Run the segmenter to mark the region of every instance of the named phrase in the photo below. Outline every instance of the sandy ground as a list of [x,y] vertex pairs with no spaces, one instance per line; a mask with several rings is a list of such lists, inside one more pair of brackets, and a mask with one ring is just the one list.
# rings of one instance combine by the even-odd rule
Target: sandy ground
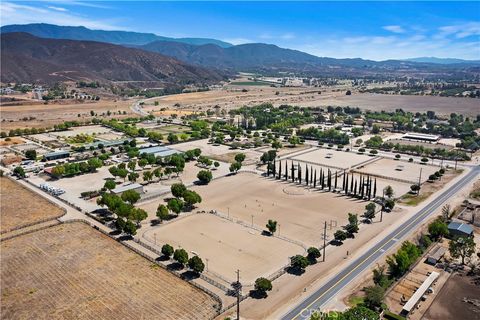
[[114,131],[112,129],[99,125],[90,125],[92,126],[87,126],[75,127],[71,128],[68,130],[64,131],[60,131],[48,133],[50,135],[55,136],[61,138],[67,138],[75,136],[79,134],[95,135],[106,134],[112,133]]
[[[108,111],[115,112],[122,111],[126,111],[128,115],[119,115],[117,114],[109,116],[115,118],[126,117],[134,115],[130,109],[133,100],[101,100],[97,102],[74,103],[66,104],[53,103],[45,104],[41,102],[32,105],[10,106],[0,105],[0,110],[2,117],[2,131],[6,131],[18,128],[46,128],[65,121],[83,121],[91,119],[90,111],[92,110],[98,114],[98,117],[103,118],[101,114]],[[36,119],[30,120],[24,120],[25,117],[33,117]]]
[[215,300],[205,293],[166,271],[154,265],[113,240],[82,223],[72,223],[49,228],[2,242],[1,286],[2,302],[1,316],[5,319],[87,319],[136,318],[151,319],[160,317],[164,319],[181,319],[208,318],[215,315]]
[[280,235],[302,242],[308,245],[319,245],[322,239],[323,225],[326,220],[332,227],[328,229],[332,232],[347,222],[348,212],[362,214],[367,202],[359,201],[327,192],[313,191],[288,183],[271,180],[249,173],[243,173],[213,181],[208,186],[199,186],[192,188],[202,196],[203,202],[199,205],[199,209],[210,210],[216,210],[231,217],[251,224],[253,214],[253,224],[262,229],[270,218],[279,222],[279,231]]
[[244,284],[253,284],[257,277],[267,277],[289,263],[289,257],[298,254],[304,254],[305,250],[300,246],[275,237],[262,235],[261,232],[211,214],[194,214],[171,223],[155,227],[142,234],[151,243],[159,246],[168,243],[175,248],[183,247],[191,255],[195,252],[202,258],[205,263],[208,258],[208,266],[209,270],[221,275],[225,278],[234,281],[237,268],[241,273],[241,277]]
[[413,183],[418,183],[420,175],[420,169],[421,171],[421,181],[424,182],[428,179],[429,176],[440,169],[439,167],[427,165],[421,165],[416,163],[412,163],[404,161],[399,161],[388,159],[381,159],[376,161],[356,170],[356,171],[367,174],[378,175],[389,177],[395,179],[399,179],[411,181]]
[[351,152],[337,151],[338,150],[319,148],[315,148],[310,152],[299,155],[291,158],[293,159],[312,162],[316,163],[320,165],[324,165],[338,167],[344,169],[348,169],[365,161],[372,159],[372,157]]
[[[478,113],[479,103],[478,99],[423,96],[406,96],[396,95],[366,94],[355,93],[349,96],[345,95],[345,91],[333,92],[336,87],[322,88],[281,88],[259,87],[227,86],[220,90],[215,90],[204,92],[186,93],[162,97],[154,100],[159,101],[159,106],[145,106],[146,111],[158,110],[162,108],[168,108],[174,110],[193,110],[197,111],[209,109],[213,110],[215,106],[225,109],[237,108],[245,105],[249,106],[270,102],[276,106],[287,104],[316,107],[337,106],[348,106],[377,111],[383,110],[390,111],[400,108],[407,111],[415,112],[420,111],[433,110],[440,114],[449,114],[453,112],[474,116]],[[245,87],[249,92],[240,92]],[[322,90],[322,94],[317,93]],[[278,95],[274,94],[279,91]]]
[[1,177],[0,180],[0,231],[4,232],[12,228],[22,226],[27,224],[39,222],[43,220],[60,216],[64,213],[62,209],[52,204],[39,195],[30,191],[19,184],[6,177]]

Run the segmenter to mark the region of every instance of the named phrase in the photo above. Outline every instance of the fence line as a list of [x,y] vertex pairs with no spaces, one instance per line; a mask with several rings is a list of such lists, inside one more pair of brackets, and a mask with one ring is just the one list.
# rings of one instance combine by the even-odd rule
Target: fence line
[[18,237],[24,235],[39,231],[61,224],[61,222],[57,220],[58,221],[53,221],[56,219],[51,220],[47,220],[55,223],[47,225],[46,226],[42,226],[38,228],[34,228],[26,230],[23,231],[12,235],[8,235],[5,237],[0,238],[0,242],[1,242]]

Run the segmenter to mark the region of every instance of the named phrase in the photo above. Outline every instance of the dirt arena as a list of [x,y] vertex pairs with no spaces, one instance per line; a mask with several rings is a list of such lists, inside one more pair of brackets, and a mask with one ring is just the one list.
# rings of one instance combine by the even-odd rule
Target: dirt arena
[[225,278],[234,281],[237,268],[241,271],[241,280],[252,285],[257,277],[266,277],[288,264],[289,257],[298,254],[305,254],[305,249],[298,245],[274,237],[262,235],[260,231],[247,227],[211,214],[194,214],[169,224],[148,230],[143,236],[154,245],[156,233],[156,242],[158,246],[168,243],[175,248],[184,248],[192,256],[193,252],[197,253],[205,263],[207,258],[209,270],[221,275]]
[[281,235],[301,242],[307,245],[319,245],[322,241],[322,235],[324,222],[332,223],[331,234],[336,229],[346,224],[349,212],[362,214],[367,203],[328,192],[310,190],[303,187],[298,187],[290,183],[276,181],[258,176],[252,173],[243,173],[228,177],[213,181],[208,186],[199,186],[192,188],[202,196],[203,202],[199,205],[199,209],[210,210],[216,210],[224,214],[251,224],[253,214],[253,224],[263,229],[269,219],[275,220],[280,224],[279,231]]
[[337,167],[340,169],[348,169],[363,162],[370,160],[373,157],[352,152],[336,151],[338,150],[319,148],[315,148],[310,152],[304,153],[300,155],[292,157],[291,159],[294,160],[306,161],[311,163],[315,163],[319,165]]
[[417,183],[420,176],[420,170],[422,170],[421,182],[427,181],[429,176],[440,169],[439,167],[427,165],[423,165],[416,163],[412,163],[404,161],[400,161],[389,159],[381,159],[379,160],[368,164],[364,167],[357,169],[356,171],[366,174],[379,175],[392,178],[397,179],[407,180],[413,183]]
[[13,228],[35,223],[47,219],[61,216],[64,213],[62,209],[49,202],[44,198],[6,177],[0,177],[0,232],[5,232]]
[[6,319],[149,319],[155,318],[176,319],[212,318],[215,314],[215,306],[218,302],[202,291],[139,256],[120,244],[82,223],[60,225],[8,240],[2,242],[1,287],[2,301],[1,318]]

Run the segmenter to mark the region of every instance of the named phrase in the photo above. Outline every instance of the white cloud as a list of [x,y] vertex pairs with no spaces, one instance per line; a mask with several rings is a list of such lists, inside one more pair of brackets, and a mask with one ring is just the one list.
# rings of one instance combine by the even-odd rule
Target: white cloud
[[287,32],[280,36],[281,39],[286,40],[290,40],[295,38],[295,34],[291,32]]
[[227,39],[223,39],[221,40],[232,44],[235,45],[250,43],[255,42],[250,39],[244,38],[229,38]]
[[452,25],[443,26],[438,29],[440,31],[435,36],[435,38],[439,39],[447,37],[452,36],[458,39],[466,38],[472,36],[480,36],[480,22],[467,22],[467,23]]
[[60,7],[52,6],[47,6],[47,8],[58,11],[64,12],[68,11],[68,9]]
[[0,19],[2,25],[15,24],[43,23],[47,23],[66,26],[83,26],[94,29],[111,30],[125,30],[125,28],[116,25],[114,20],[95,20],[90,17],[85,17],[58,9],[59,7],[54,8],[44,7],[38,7],[29,5],[25,5],[11,2],[2,2],[0,9]]
[[405,33],[405,29],[398,25],[390,25],[386,26],[381,27],[385,30],[395,33]]

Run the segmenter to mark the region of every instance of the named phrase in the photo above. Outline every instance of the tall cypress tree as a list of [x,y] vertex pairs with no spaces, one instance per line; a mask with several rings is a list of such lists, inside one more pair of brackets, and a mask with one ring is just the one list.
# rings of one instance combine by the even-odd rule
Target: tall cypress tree
[[332,170],[328,169],[328,187],[329,191],[331,191],[332,183],[332,182],[331,179],[332,181],[331,171]]
[[305,183],[307,187],[309,184],[309,176],[308,165],[306,165],[305,174]]
[[291,167],[291,177],[293,183],[295,180],[295,170],[294,165],[292,160]]
[[354,196],[357,196],[357,180],[355,180],[354,187]]
[[288,180],[288,161],[285,161],[285,174],[284,179],[287,180]]
[[373,195],[374,199],[376,197],[377,187],[377,179],[375,178],[373,190]]
[[342,189],[344,192],[346,187],[345,186],[346,180],[346,176],[345,171],[344,169],[343,176]]
[[282,175],[281,172],[282,170],[281,161],[279,161],[279,167],[277,179],[281,179]]
[[310,167],[310,182],[311,186],[313,183],[313,179],[314,179],[313,175],[314,176],[313,173],[314,170],[313,169],[311,165]]
[[364,196],[364,180],[363,176],[360,176],[360,192],[359,192],[361,196],[362,199]]
[[350,192],[353,192],[354,190],[354,176],[352,172],[351,179]]
[[349,175],[347,172],[345,180],[345,194],[348,194],[349,192],[349,187],[348,189],[349,183]]
[[334,189],[336,190],[337,189],[337,185],[338,171],[335,171],[335,180]]
[[313,187],[316,188],[317,178],[317,171],[315,168],[314,178],[313,183]]
[[298,173],[298,178],[300,185],[302,182],[302,174],[301,165],[297,163]]

